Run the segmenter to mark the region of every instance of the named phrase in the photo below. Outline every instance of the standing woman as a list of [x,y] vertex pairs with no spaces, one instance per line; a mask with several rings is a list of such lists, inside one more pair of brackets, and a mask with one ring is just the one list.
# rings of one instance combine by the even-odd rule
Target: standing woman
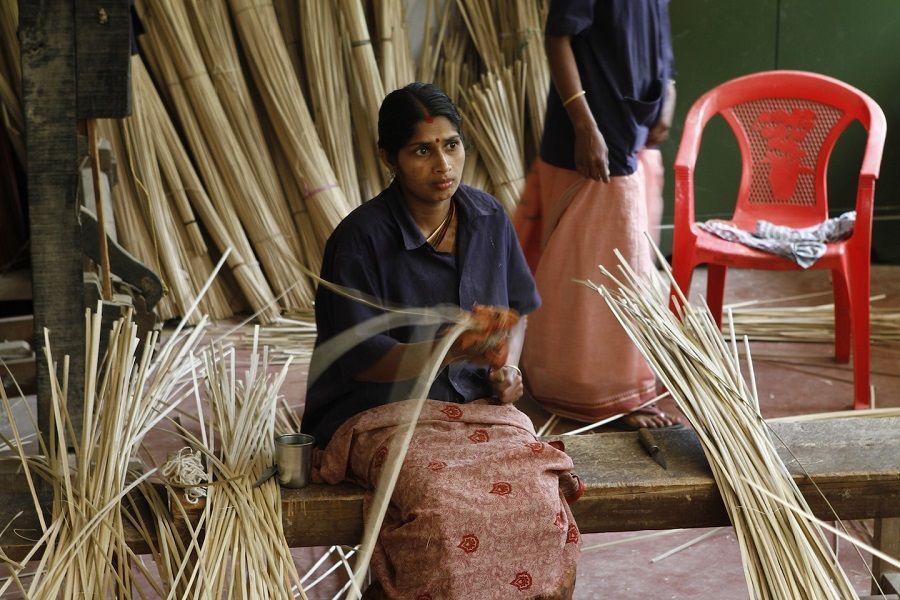
[[[655,376],[604,303],[595,293],[572,282],[577,279],[599,278],[598,264],[613,270],[617,262],[613,250],[618,249],[639,274],[654,268],[644,233],[648,228],[646,184],[639,154],[643,148],[666,140],[674,107],[673,65],[667,8],[668,0],[552,0],[546,26],[546,46],[553,84],[549,96],[540,156],[531,174],[515,219],[524,247],[540,252],[539,260],[528,253],[544,305],[531,317],[521,360],[528,390],[545,409],[560,415],[591,422],[622,413],[630,413],[618,421],[625,428],[672,426],[674,420],[654,406],[637,409],[657,394]],[[525,229],[542,217],[543,227],[533,229],[529,240]]]
[[[322,278],[362,292],[384,303],[416,307],[453,304],[470,311],[477,305],[507,307],[524,316],[510,336],[508,366],[489,372],[484,357],[454,348],[430,390],[396,486],[370,565],[376,581],[365,596],[372,598],[570,598],[580,538],[561,488],[579,481],[569,474],[573,462],[564,452],[537,439],[530,419],[513,405],[522,395],[521,375],[516,367],[525,318],[540,302],[513,229],[500,204],[490,195],[459,183],[465,160],[460,116],[448,96],[433,84],[415,83],[387,95],[379,111],[380,157],[395,177],[387,189],[352,212],[336,228],[325,247]],[[399,438],[412,401],[408,400],[414,379],[423,372],[436,341],[423,328],[405,327],[365,339],[326,369],[308,390],[302,429],[316,436],[320,466],[313,476],[332,484],[348,479],[374,489],[390,443]],[[316,299],[317,340],[314,365],[321,343],[380,314],[377,310],[319,287]]]

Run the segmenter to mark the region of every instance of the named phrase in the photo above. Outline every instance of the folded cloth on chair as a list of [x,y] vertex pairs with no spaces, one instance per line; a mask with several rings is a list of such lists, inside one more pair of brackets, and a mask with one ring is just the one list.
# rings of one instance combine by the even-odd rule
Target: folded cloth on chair
[[803,268],[808,268],[825,253],[826,243],[844,239],[852,233],[854,227],[856,215],[855,211],[850,211],[810,227],[798,229],[774,224],[764,220],[757,221],[756,233],[742,230],[725,221],[715,220],[699,223],[700,228],[725,240],[739,243],[789,259]]

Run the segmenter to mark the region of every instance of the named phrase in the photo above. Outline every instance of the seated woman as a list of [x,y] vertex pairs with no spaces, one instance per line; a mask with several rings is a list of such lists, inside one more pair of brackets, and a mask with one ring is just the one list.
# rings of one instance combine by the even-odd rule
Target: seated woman
[[[477,304],[511,308],[523,316],[510,335],[508,365],[492,371],[485,367],[486,358],[455,344],[432,385],[396,485],[370,566],[375,580],[366,598],[571,598],[580,537],[565,498],[579,482],[570,473],[572,461],[562,450],[538,440],[530,419],[513,405],[522,395],[521,375],[516,367],[527,314],[539,306],[539,298],[509,219],[493,196],[459,183],[465,160],[460,114],[445,93],[432,84],[414,83],[388,94],[380,108],[378,125],[380,156],[395,177],[387,189],[352,212],[335,230],[325,248],[321,278],[357,290],[388,304],[416,307],[452,304],[471,311]],[[424,328],[402,327],[363,340],[326,369],[308,390],[302,430],[316,436],[319,451],[314,477],[329,483],[351,480],[373,489],[391,442],[400,437],[414,380],[424,371],[437,341]],[[381,313],[376,309],[320,287],[316,296],[317,350],[329,339]]]

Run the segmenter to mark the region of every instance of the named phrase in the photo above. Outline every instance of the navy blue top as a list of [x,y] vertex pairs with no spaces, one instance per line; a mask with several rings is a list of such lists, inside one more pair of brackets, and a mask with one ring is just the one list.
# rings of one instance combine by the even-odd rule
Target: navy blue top
[[[645,145],[648,132],[658,118],[669,80],[673,75],[673,59],[668,12],[668,0],[551,0],[545,33],[554,36],[569,36],[588,104],[609,149],[610,175],[628,175],[636,170],[636,154]],[[544,161],[558,167],[574,170],[574,129],[556,89],[550,86],[540,155]]]
[[[539,307],[540,300],[511,223],[499,203],[490,195],[462,184],[454,196],[458,218],[456,255],[437,251],[427,243],[411,215],[397,182],[373,199],[358,207],[339,224],[325,246],[321,278],[363,292],[388,304],[418,307],[452,304],[468,310],[477,304],[511,307],[524,316]],[[393,345],[433,339],[434,327],[403,327],[363,340],[329,367],[308,389],[301,430],[315,436],[319,447],[324,447],[338,427],[353,415],[393,400],[408,399],[414,381],[374,383],[356,381],[353,377],[383,356]],[[316,295],[317,347],[334,336],[381,313],[381,311],[332,292],[320,285]],[[455,363],[443,369],[432,386],[428,398],[461,403],[492,396],[486,368],[466,363]],[[311,362],[318,361],[315,350]]]

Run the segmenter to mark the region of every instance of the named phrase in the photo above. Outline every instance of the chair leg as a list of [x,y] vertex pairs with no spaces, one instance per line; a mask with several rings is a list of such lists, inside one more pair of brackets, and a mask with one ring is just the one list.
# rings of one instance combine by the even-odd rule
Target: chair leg
[[854,393],[854,409],[860,409],[870,408],[870,308],[869,304],[870,284],[870,275],[867,263],[864,268],[848,273],[849,305],[851,336],[853,347]]
[[850,294],[846,273],[835,269],[831,273],[834,303],[834,329],[835,361],[839,363],[847,363],[850,359],[851,337],[851,323]]
[[725,280],[727,272],[727,267],[723,265],[719,265],[709,264],[707,275],[707,303],[717,325],[721,328]]

